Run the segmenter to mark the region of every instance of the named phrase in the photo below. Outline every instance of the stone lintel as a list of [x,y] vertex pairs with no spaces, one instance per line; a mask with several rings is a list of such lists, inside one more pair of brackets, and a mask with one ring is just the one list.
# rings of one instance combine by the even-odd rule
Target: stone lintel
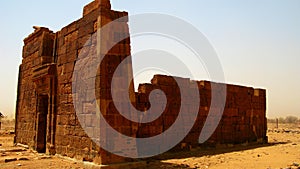
[[33,70],[33,78],[32,76],[33,81],[39,80],[39,79],[44,77],[47,76],[55,76],[56,72],[55,70],[56,68],[56,64],[54,63],[50,63],[52,64],[46,64],[39,67]]

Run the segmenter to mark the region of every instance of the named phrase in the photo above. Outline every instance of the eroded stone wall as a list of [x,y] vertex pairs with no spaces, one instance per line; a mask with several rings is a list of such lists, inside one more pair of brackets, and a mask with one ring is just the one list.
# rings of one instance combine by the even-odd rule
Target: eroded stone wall
[[[75,64],[86,57],[97,54],[97,33],[98,29],[116,19],[121,18],[113,29],[107,34],[101,36],[102,43],[115,43],[104,57],[103,62],[99,68],[100,71],[94,76],[103,83],[96,85],[97,101],[102,104],[101,111],[107,115],[104,116],[113,119],[115,112],[111,111],[113,105],[111,104],[110,83],[114,71],[121,61],[130,55],[130,41],[128,37],[119,42],[117,41],[123,37],[129,35],[127,13],[123,12],[111,11],[110,1],[96,0],[84,7],[82,18],[65,27],[60,31],[54,33],[45,28],[38,28],[34,33],[24,40],[23,62],[20,68],[16,118],[17,116],[16,135],[16,142],[30,145],[34,149],[41,151],[39,152],[55,153],[70,157],[94,162],[103,164],[121,162],[127,161],[128,159],[112,155],[103,150],[95,143],[88,136],[83,129],[84,127],[93,132],[99,132],[99,128],[92,127],[94,112],[89,112],[85,117],[85,122],[81,124],[78,119],[74,107],[72,93],[72,82],[77,83],[73,78],[74,68]],[[126,129],[128,135],[136,135],[131,131],[132,123],[120,126],[116,123],[113,127],[120,130]],[[88,99],[81,109],[88,109],[93,106]],[[126,67],[131,70],[131,62]],[[43,118],[38,118],[39,114],[43,114]],[[76,80],[87,80],[83,77]],[[132,93],[134,93],[133,86],[132,87]],[[41,146],[41,150],[37,149]],[[127,71],[132,73],[132,70]]]
[[[127,161],[126,159],[111,154],[103,150],[94,142],[89,137],[82,128],[90,132],[100,132],[100,128],[93,126],[95,112],[91,111],[84,115],[84,119],[80,124],[74,108],[72,94],[72,83],[76,83],[76,81],[83,81],[91,77],[83,77],[75,80],[73,76],[75,64],[86,57],[97,54],[97,39],[99,28],[109,23],[114,20],[127,16],[127,12],[117,12],[111,10],[109,1],[94,1],[85,7],[83,17],[79,20],[72,23],[57,33],[57,69],[58,79],[57,96],[58,102],[55,145],[56,152],[59,154],[104,164]],[[118,28],[114,28],[106,35],[101,36],[101,42],[106,43],[116,43],[113,47],[104,57],[103,62],[100,66],[101,73],[95,74],[97,80],[101,80],[101,84],[96,85],[96,89],[91,92],[96,92],[97,101],[101,103],[101,112],[106,113],[105,117],[112,118],[114,112],[109,112],[109,107],[105,106],[110,104],[110,79],[112,79],[113,71],[126,56],[130,55],[130,42],[128,38],[118,43],[114,39],[118,39],[120,34],[129,34],[127,19],[118,22]],[[85,103],[81,105],[84,110],[93,108],[95,100],[85,100]],[[119,126],[116,124],[112,127],[119,128],[131,128],[130,124],[127,126],[123,125]],[[105,135],[103,132],[101,135]]]
[[[24,40],[23,58],[19,73],[18,91],[16,117],[16,135],[15,142],[29,145],[37,151],[61,155],[102,164],[108,164],[129,161],[133,160],[114,155],[104,150],[88,136],[84,129],[95,136],[106,138],[105,143],[117,151],[122,151],[126,149],[136,150],[141,148],[134,144],[130,144],[119,147],[115,146],[118,140],[106,137],[108,133],[100,131],[100,126],[95,126],[95,103],[99,103],[101,113],[112,128],[123,134],[134,138],[139,137],[143,138],[157,135],[164,132],[173,124],[177,117],[181,102],[180,93],[178,86],[172,77],[158,75],[154,76],[151,84],[141,84],[137,93],[134,93],[133,81],[128,89],[117,88],[114,92],[124,93],[124,89],[129,95],[129,100],[123,100],[123,95],[113,101],[111,91],[111,82],[115,71],[122,61],[129,59],[122,65],[121,72],[113,77],[120,83],[130,83],[132,75],[132,65],[130,55],[130,43],[127,13],[111,10],[110,0],[96,0],[84,7],[82,18],[74,22],[55,33],[46,28],[36,28],[35,32]],[[266,140],[266,94],[265,90],[233,85],[227,85],[227,91],[225,109],[221,120],[214,134],[202,145],[233,144]],[[176,148],[194,147],[199,145],[199,136],[210,109],[216,112],[223,110],[217,105],[211,106],[211,84],[216,84],[206,81],[192,81],[197,84],[200,100],[200,108],[189,106],[195,99],[193,94],[185,94],[183,104],[187,105],[186,112],[193,111],[199,112],[196,121],[188,135],[184,139]],[[79,121],[79,117],[74,108],[74,93],[79,91],[74,89],[72,84],[85,81],[92,77],[85,77],[73,78],[77,71],[89,71],[89,66],[79,70],[74,70],[75,66],[90,55],[104,57],[95,76],[95,89],[85,91],[82,93],[95,93],[95,100],[86,99],[80,106],[85,113],[82,121]],[[156,120],[147,124],[134,123],[122,116],[113,102],[120,102],[124,109],[130,110],[132,106],[142,111],[147,111],[150,106],[148,95],[155,89],[161,89],[167,95],[167,105],[162,115]],[[99,29],[119,18],[121,19],[105,33],[100,33]],[[175,78],[182,82],[184,88],[189,89],[191,83],[190,79],[182,78]],[[108,46],[112,46],[107,53],[102,49]],[[100,42],[101,46],[96,45]]]
[[[156,120],[150,123],[140,125],[137,137],[150,137],[158,135],[168,130],[178,117],[179,111],[185,111],[189,113],[196,111],[198,112],[198,116],[192,129],[185,138],[176,148],[193,147],[199,146],[199,137],[205,123],[207,122],[206,126],[218,125],[215,131],[212,135],[206,142],[201,145],[206,146],[213,146],[231,144],[237,144],[254,142],[258,142],[262,143],[267,141],[266,134],[267,127],[266,118],[266,91],[262,89],[255,89],[251,87],[246,87],[234,85],[226,85],[226,100],[224,108],[221,104],[211,105],[212,93],[212,85],[218,86],[225,85],[207,81],[190,81],[190,79],[176,77],[176,81],[172,76],[155,75],[150,84],[140,84],[137,96],[137,106],[139,110],[148,110],[151,105],[149,101],[149,95],[153,90],[158,89],[162,90],[166,96],[168,100],[166,108],[160,117]],[[196,94],[191,93],[186,96],[182,96],[179,87],[175,82],[180,80],[182,84],[185,84],[182,88],[189,88],[191,87],[190,83],[193,82],[197,83],[200,99],[200,105],[199,109],[191,104],[195,98],[192,97]],[[215,121],[219,113],[223,114],[220,122]],[[165,105],[160,105],[160,100],[158,99],[155,104],[159,107]],[[214,117],[210,122],[207,118],[211,110],[210,116]],[[181,110],[182,105],[187,105],[188,109]],[[157,93],[156,98],[161,98],[162,93]],[[187,101],[182,101],[183,99]]]
[[[40,28],[36,29],[34,33],[24,40],[23,57],[19,72],[18,92],[16,114],[16,141],[22,143],[30,145],[31,147],[35,147],[36,136],[36,132],[37,118],[39,110],[46,108],[42,103],[38,104],[38,99],[39,95],[51,95],[48,93],[50,85],[50,80],[49,76],[44,76],[42,71],[40,75],[36,71],[44,65],[48,65],[52,63],[53,59],[52,55],[54,39],[54,33],[46,28]],[[43,76],[40,78],[42,79],[35,79],[39,76]]]

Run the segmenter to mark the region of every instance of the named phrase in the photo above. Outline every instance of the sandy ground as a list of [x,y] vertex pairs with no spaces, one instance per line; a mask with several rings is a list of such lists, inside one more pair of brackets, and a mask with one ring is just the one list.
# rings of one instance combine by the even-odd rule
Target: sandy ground
[[205,168],[214,169],[263,169],[298,168],[300,169],[300,125],[280,125],[279,129],[275,129],[275,124],[269,124],[269,129],[268,134],[269,140],[269,144],[261,145],[236,146],[231,148],[227,148],[222,150],[209,149],[211,150],[198,150],[194,152],[187,153],[188,158],[178,158],[166,160],[161,161],[160,168],[200,168],[207,169]]
[[[149,161],[148,165],[143,167],[151,169],[161,168],[165,169],[174,168],[178,169],[183,168],[192,169],[196,168],[203,169],[282,169],[300,169],[300,125],[293,125],[281,124],[277,130],[274,124],[269,124],[268,136],[269,138],[269,143],[262,145],[243,145],[220,149],[196,149],[191,151],[178,153],[161,157],[157,157]],[[13,129],[12,124],[4,123],[0,132],[0,168],[46,168],[102,168],[100,167],[93,167],[84,163],[63,158],[56,156],[48,156],[43,154],[39,154],[27,149],[13,146],[13,134],[9,132]]]

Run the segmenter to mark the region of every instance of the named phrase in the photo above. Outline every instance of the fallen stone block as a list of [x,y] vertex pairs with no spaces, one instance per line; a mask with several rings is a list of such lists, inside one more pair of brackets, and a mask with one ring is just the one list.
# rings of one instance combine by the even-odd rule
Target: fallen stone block
[[3,161],[6,163],[16,161],[17,161],[17,158],[8,158]]
[[19,158],[18,161],[29,161],[29,159],[25,157],[21,157],[23,158]]

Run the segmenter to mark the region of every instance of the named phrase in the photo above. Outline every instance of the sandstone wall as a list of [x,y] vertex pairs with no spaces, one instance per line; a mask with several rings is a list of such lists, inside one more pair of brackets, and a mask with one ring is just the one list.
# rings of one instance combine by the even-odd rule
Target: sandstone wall
[[[41,78],[38,82],[35,77],[39,76],[37,70],[44,65],[48,65],[52,63],[53,59],[52,55],[54,38],[54,33],[48,29],[44,28],[39,28],[41,29],[36,29],[34,33],[24,40],[23,57],[19,72],[18,92],[16,112],[16,141],[22,143],[27,144],[34,148],[35,145],[36,135],[35,131],[37,123],[36,121],[38,114],[39,110],[43,109],[43,103],[38,104],[37,98],[39,97],[38,94],[48,95],[49,88],[47,89],[50,85],[50,81],[49,77],[43,75],[43,73],[40,74]],[[45,70],[48,71],[49,69]]]
[[[23,59],[20,66],[19,75],[16,117],[16,135],[15,142],[25,144],[38,151],[66,156],[83,160],[104,164],[132,161],[132,159],[120,157],[107,152],[98,146],[86,133],[83,128],[92,133],[95,138],[100,137],[106,139],[104,144],[108,145],[116,151],[122,151],[126,149],[136,150],[141,148],[132,143],[121,147],[116,147],[118,140],[107,137],[108,132],[102,130],[100,125],[95,125],[95,103],[99,103],[101,112],[110,126],[120,133],[134,138],[139,137],[143,138],[157,135],[167,130],[177,118],[181,102],[181,93],[176,83],[172,77],[157,75],[153,78],[151,84],[141,84],[137,93],[134,93],[133,82],[131,82],[132,72],[132,65],[130,56],[130,39],[126,38],[129,34],[127,13],[112,11],[109,0],[96,0],[84,7],[82,18],[72,23],[55,33],[46,28],[36,28],[35,32],[24,40]],[[227,85],[227,98],[224,112],[221,121],[213,135],[204,145],[233,144],[266,140],[266,94],[265,90],[251,88],[232,85]],[[195,124],[190,132],[176,148],[181,148],[198,146],[198,139],[202,128],[207,118],[209,110],[213,109],[216,113],[222,109],[217,105],[211,106],[211,82],[203,81],[195,82],[197,85],[200,98],[200,108],[189,106],[195,99],[193,93],[183,95],[184,100],[183,104],[187,105],[186,112],[199,112]],[[167,96],[167,105],[162,115],[156,120],[147,124],[131,122],[121,115],[117,109],[115,103],[121,103],[122,109],[131,111],[133,105],[140,111],[147,111],[151,105],[148,98],[153,89],[161,89]],[[72,84],[79,82],[88,81],[90,77],[83,76],[77,77],[73,75],[83,71],[90,71],[89,67],[84,66],[79,70],[75,70],[75,65],[86,59],[91,55],[103,58],[97,72],[93,77],[95,81],[95,89],[83,89],[86,94],[94,93],[96,97],[93,101],[84,95],[85,100],[79,106],[84,113],[83,120],[79,121],[80,115],[75,113],[73,95],[81,90],[74,90]],[[111,83],[115,70],[124,59],[128,59],[126,63],[122,65],[121,70],[114,78],[119,83],[131,83],[128,89],[117,88],[114,92],[120,93],[120,97],[113,101],[111,91]],[[112,21],[119,18],[123,18],[106,32],[99,35],[98,28],[103,27]],[[183,88],[190,89],[191,79],[175,78],[183,83]],[[129,100],[123,99],[124,90],[129,96]],[[111,49],[103,53],[107,47],[112,45]],[[100,41],[101,46],[97,46]]]
[[[88,112],[84,116],[84,122],[80,124],[74,108],[72,94],[72,83],[76,83],[76,81],[83,81],[91,77],[82,77],[79,79],[73,79],[74,68],[75,64],[86,57],[93,55],[97,55],[97,29],[114,20],[120,18],[128,16],[126,12],[117,12],[111,10],[109,1],[105,2],[95,1],[85,7],[83,17],[79,20],[72,23],[60,31],[56,33],[57,37],[57,71],[58,77],[57,86],[57,119],[55,145],[56,153],[68,156],[104,164],[127,161],[126,159],[110,154],[102,149],[94,142],[88,136],[82,128],[84,128],[90,132],[100,132],[99,127],[92,126],[95,122],[93,118],[96,112]],[[97,101],[101,103],[101,112],[107,114],[106,117],[112,118],[114,112],[106,113],[110,107],[106,107],[109,103],[111,99],[110,92],[110,80],[115,69],[123,59],[130,55],[130,41],[127,39],[118,43],[118,39],[120,34],[129,34],[127,19],[118,22],[118,27],[113,28],[107,35],[102,35],[101,44],[106,43],[117,43],[105,56],[102,63],[99,68],[98,74],[95,74],[97,80],[101,80],[101,84],[97,84],[95,90],[85,92],[96,92]],[[85,100],[82,105],[82,109],[90,109],[91,106],[94,106],[95,100]],[[119,128],[131,128],[130,124],[127,126],[123,125],[119,126],[116,124],[112,127]],[[105,135],[103,132],[100,136]]]
[[[97,54],[97,29],[118,18],[126,17],[121,20],[110,30],[109,34],[102,36],[101,43],[116,43],[104,57],[103,62],[99,68],[98,74],[95,74],[97,80],[101,80],[101,84],[97,83],[96,88],[97,101],[102,104],[101,111],[107,115],[104,116],[114,119],[114,112],[108,110],[113,108],[111,103],[110,84],[114,70],[119,64],[124,59],[130,54],[130,40],[127,38],[119,42],[117,41],[125,36],[129,35],[127,12],[117,12],[110,9],[110,1],[96,0],[84,7],[82,18],[65,27],[60,31],[54,33],[45,28],[40,28],[27,38],[24,41],[23,61],[20,67],[19,84],[18,88],[16,138],[15,142],[29,145],[34,149],[43,148],[39,152],[55,153],[67,156],[103,164],[109,163],[122,162],[126,161],[127,159],[115,156],[103,150],[98,146],[88,137],[83,128],[91,126],[94,122],[92,116],[95,112],[85,116],[85,123],[80,124],[74,109],[72,94],[72,82],[76,83],[73,78],[74,68],[75,64],[86,57]],[[136,135],[131,131],[132,123],[125,125],[114,124],[113,127],[120,130],[127,130],[128,135]],[[82,105],[83,109],[89,109],[91,100],[86,100],[86,104]],[[97,132],[100,131],[99,128],[91,127],[87,129]],[[129,73],[132,73],[131,61],[127,67]],[[43,114],[43,118],[38,118],[39,114]],[[87,80],[83,77],[76,80]],[[130,91],[134,94],[133,85]],[[45,97],[42,100],[40,96]],[[39,138],[44,140],[38,141]]]
[[[207,125],[213,125],[218,122],[213,120],[209,121],[207,117],[211,109],[211,117],[215,116],[222,111],[221,105],[211,105],[212,91],[211,85],[223,85],[217,83],[206,81],[197,81],[200,99],[200,107],[199,109],[192,107],[190,103],[193,102],[193,98],[194,94],[190,94],[186,96],[182,95],[177,84],[172,76],[155,75],[152,80],[152,84],[140,84],[137,96],[137,107],[141,110],[148,110],[151,105],[148,98],[150,93],[155,89],[161,89],[166,95],[168,100],[165,111],[163,113],[158,119],[150,123],[140,125],[137,137],[148,137],[155,136],[164,132],[173,124],[178,117],[178,114],[181,106],[185,104],[188,105],[189,109],[182,110],[187,112],[198,111],[198,117],[192,129],[185,138],[176,148],[182,148],[186,146],[190,148],[190,146],[194,147],[199,145],[199,137],[205,123],[207,120]],[[210,138],[202,145],[209,146],[232,144],[237,144],[253,142],[260,142],[262,143],[267,141],[266,134],[267,127],[266,118],[266,91],[262,89],[255,89],[250,87],[246,87],[234,85],[226,85],[226,101],[222,118],[216,130]],[[185,88],[189,88],[190,80],[176,77],[177,80],[185,81]],[[155,103],[159,105],[159,100]],[[155,97],[159,98],[162,96],[157,96]],[[182,102],[182,99],[187,100]]]

